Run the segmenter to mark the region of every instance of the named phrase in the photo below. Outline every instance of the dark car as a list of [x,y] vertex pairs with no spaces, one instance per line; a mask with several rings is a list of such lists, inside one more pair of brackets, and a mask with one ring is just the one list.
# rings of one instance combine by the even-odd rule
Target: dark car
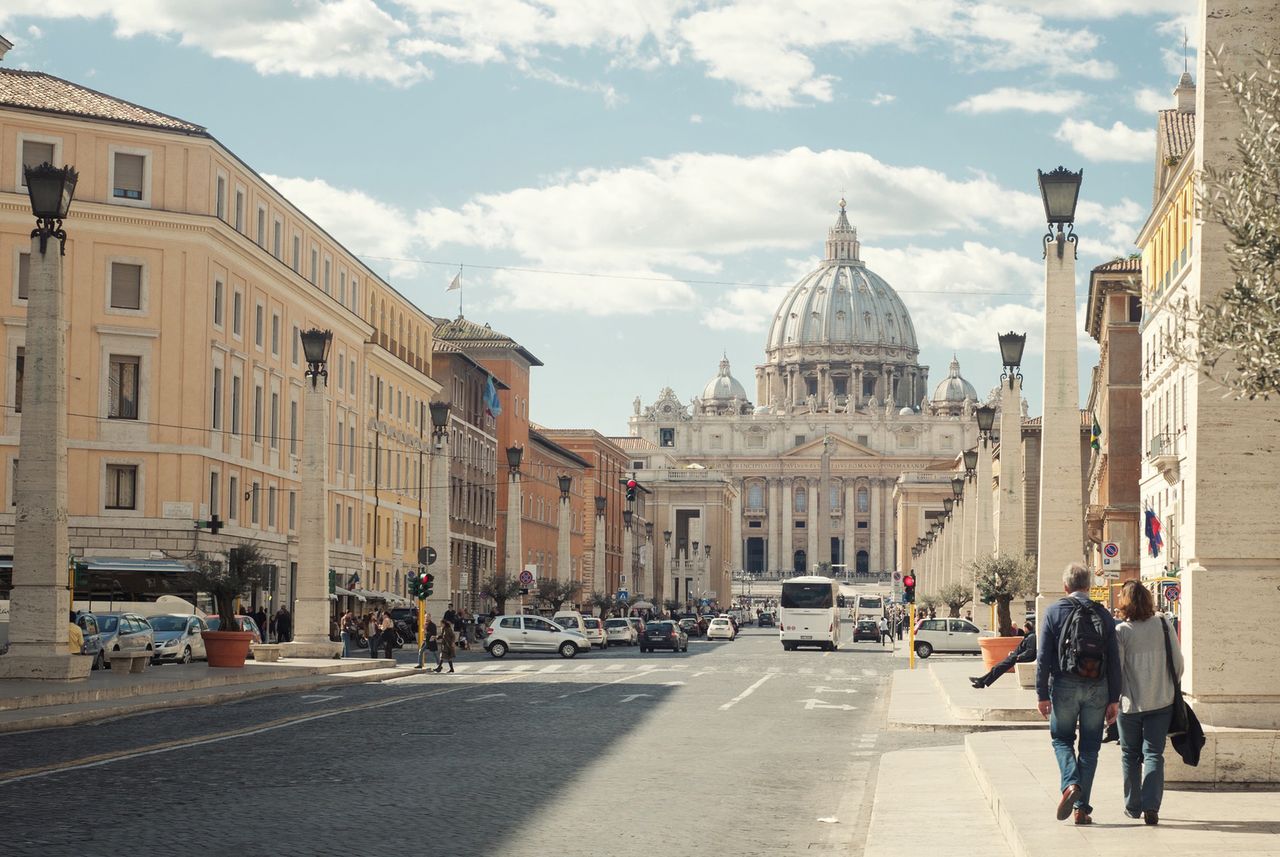
[[775,623],[773,615],[770,613],[761,613],[759,616],[757,621],[758,627],[775,627]]
[[853,642],[857,642],[863,640],[869,640],[873,642],[879,642],[881,638],[877,622],[873,619],[860,619],[856,624],[853,636]]
[[696,619],[690,618],[683,618],[678,620],[679,625],[685,632],[688,637],[696,637],[698,630],[698,623]]
[[676,652],[688,650],[688,636],[677,621],[669,620],[647,622],[645,629],[645,633],[640,642],[641,652],[647,652],[659,648],[667,648]]
[[398,634],[397,645],[402,646],[412,644],[416,646],[416,642],[418,622],[417,609],[412,607],[393,607],[390,611],[394,626]]

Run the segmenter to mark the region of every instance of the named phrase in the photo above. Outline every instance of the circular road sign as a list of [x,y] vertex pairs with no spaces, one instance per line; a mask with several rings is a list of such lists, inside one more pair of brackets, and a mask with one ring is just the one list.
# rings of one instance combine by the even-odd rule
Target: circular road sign
[[526,569],[521,571],[518,579],[520,584],[524,586],[530,586],[534,581],[534,576],[532,572]]
[[896,581],[901,580],[902,576],[900,571],[894,571],[892,580]]
[[1118,545],[1115,543],[1106,543],[1103,549],[1104,555],[1109,558],[1115,558],[1118,554]]
[[1164,592],[1165,600],[1171,602],[1178,602],[1180,599],[1180,586],[1177,584],[1170,584],[1165,587]]

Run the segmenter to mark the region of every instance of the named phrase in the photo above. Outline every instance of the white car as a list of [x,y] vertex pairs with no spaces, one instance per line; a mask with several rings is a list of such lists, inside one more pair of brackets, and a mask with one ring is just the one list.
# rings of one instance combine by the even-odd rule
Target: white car
[[733,625],[728,617],[718,617],[711,620],[706,633],[707,639],[722,639],[733,640],[735,636]]
[[189,663],[194,659],[206,659],[206,653],[202,634],[208,627],[201,618],[192,615],[176,614],[152,615],[148,620],[154,631],[154,662],[171,661],[184,664]]
[[915,653],[922,658],[926,658],[935,652],[974,654],[980,654],[979,639],[980,629],[969,621],[957,618],[935,618],[921,620],[917,625],[915,633]]
[[604,620],[604,628],[609,644],[617,644],[631,646],[636,645],[637,639],[636,632],[630,620],[623,618],[612,618]]
[[572,658],[578,654],[590,651],[591,643],[580,633],[568,630],[542,617],[526,615],[502,615],[494,618],[488,627],[484,647],[489,654],[496,658],[502,658],[509,652],[556,653],[565,658]]
[[583,634],[592,645],[600,647],[602,649],[607,649],[609,645],[609,640],[602,620],[596,617],[584,617],[582,620],[584,628]]
[[553,622],[562,627],[586,635],[586,630],[582,614],[576,611],[561,611],[554,614],[552,618]]

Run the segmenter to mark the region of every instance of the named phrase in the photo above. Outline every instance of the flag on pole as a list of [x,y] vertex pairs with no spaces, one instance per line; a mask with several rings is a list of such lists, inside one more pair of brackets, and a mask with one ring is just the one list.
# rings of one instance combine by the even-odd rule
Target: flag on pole
[[1093,450],[1100,451],[1100,442],[1102,434],[1102,430],[1095,414],[1092,419],[1091,441],[1090,445]]
[[1157,558],[1163,544],[1163,540],[1161,534],[1161,524],[1158,518],[1150,508],[1145,511],[1145,535],[1148,541],[1148,549],[1150,554],[1153,558]]
[[451,291],[461,289],[461,270],[454,277],[445,291]]
[[501,408],[497,390],[492,376],[490,375],[487,380],[483,396],[484,402],[485,412],[489,415],[495,418],[501,413]]

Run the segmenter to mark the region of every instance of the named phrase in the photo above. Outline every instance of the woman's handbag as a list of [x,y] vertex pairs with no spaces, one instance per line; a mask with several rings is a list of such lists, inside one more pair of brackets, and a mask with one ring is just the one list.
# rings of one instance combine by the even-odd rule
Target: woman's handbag
[[1205,737],[1199,721],[1191,707],[1186,703],[1181,690],[1180,683],[1173,666],[1172,649],[1168,623],[1161,617],[1162,630],[1164,634],[1167,666],[1174,688],[1174,697],[1168,733],[1175,750],[1187,765],[1194,767],[1198,765],[1201,750],[1205,743]]

